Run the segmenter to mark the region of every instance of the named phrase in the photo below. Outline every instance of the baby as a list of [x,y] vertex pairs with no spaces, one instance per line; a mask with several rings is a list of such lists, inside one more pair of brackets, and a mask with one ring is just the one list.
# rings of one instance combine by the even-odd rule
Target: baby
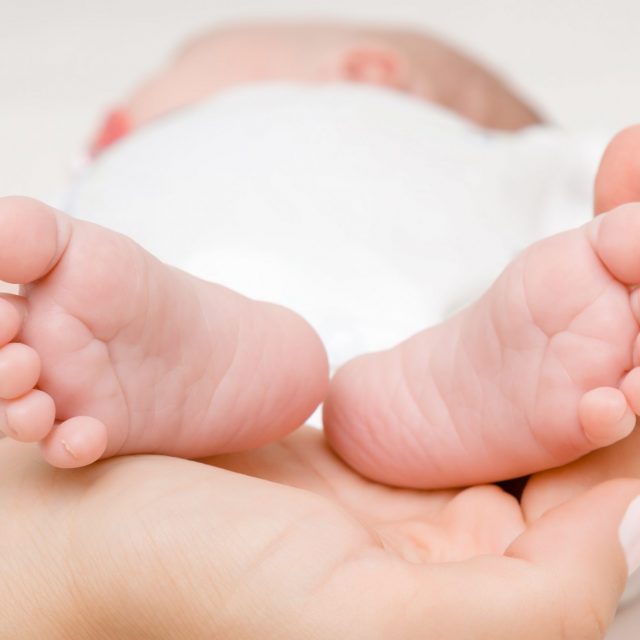
[[[126,237],[21,197],[0,200],[0,279],[22,285],[21,295],[0,299],[0,367],[1,429],[9,436],[25,442],[41,441],[44,458],[57,467],[78,467],[109,455],[146,452],[195,457],[258,447],[299,427],[325,399],[324,425],[333,449],[365,476],[393,484],[420,487],[449,486],[494,481],[560,465],[628,436],[640,411],[640,379],[637,341],[640,306],[634,285],[640,282],[635,236],[640,232],[640,209],[634,205],[620,207],[582,226],[538,242],[517,256],[479,300],[436,326],[421,331],[393,349],[356,358],[340,369],[329,386],[328,361],[320,336],[298,314],[275,304],[255,301],[164,264]],[[356,83],[375,86],[376,100],[401,100],[413,109],[435,103],[485,128],[513,130],[539,123],[539,116],[494,76],[440,43],[416,34],[327,26],[257,26],[221,31],[196,41],[113,114],[92,148],[105,167],[118,144],[101,154],[115,140],[151,139],[168,115],[236,86],[273,81],[310,84]],[[258,279],[262,264],[249,267]],[[437,122],[447,129],[447,115]]]

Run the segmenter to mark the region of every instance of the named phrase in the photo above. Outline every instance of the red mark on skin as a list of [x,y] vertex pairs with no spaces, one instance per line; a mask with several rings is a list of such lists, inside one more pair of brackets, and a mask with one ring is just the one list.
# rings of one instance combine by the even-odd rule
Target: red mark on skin
[[124,109],[114,109],[106,118],[103,125],[90,147],[90,153],[91,157],[95,157],[115,142],[128,134],[133,128],[128,116]]

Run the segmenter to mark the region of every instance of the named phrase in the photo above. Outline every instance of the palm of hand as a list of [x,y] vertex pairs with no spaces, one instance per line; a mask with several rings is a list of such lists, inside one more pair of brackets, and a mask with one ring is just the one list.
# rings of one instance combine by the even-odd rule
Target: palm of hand
[[[85,600],[101,602],[101,610],[123,612],[117,623],[141,634],[153,621],[167,637],[209,637],[211,619],[202,612],[217,611],[216,628],[223,637],[252,638],[260,627],[260,637],[304,638],[314,622],[329,637],[391,638],[400,609],[408,620],[425,613],[408,605],[417,589],[419,568],[481,556],[499,556],[525,527],[518,501],[494,486],[430,492],[388,488],[365,480],[349,469],[328,449],[321,434],[305,428],[281,442],[253,452],[223,456],[201,463],[156,456],[117,458],[72,472],[55,470],[38,459],[36,451],[5,441],[0,444],[1,476],[0,502],[21,506],[16,520],[28,521],[33,540],[25,540],[17,528],[15,544],[40,550],[45,556],[41,565],[52,571],[45,583],[58,587],[62,611],[68,606],[70,589]],[[82,624],[115,625],[94,614]],[[239,625],[238,611],[253,611],[247,622]],[[47,530],[47,546],[38,543],[43,530]],[[184,620],[185,616],[193,628],[185,635]],[[284,619],[289,635],[280,634]],[[519,562],[501,557],[499,562]]]
[[356,529],[388,553],[413,562],[441,562],[458,561],[485,554],[500,555],[524,528],[522,513],[517,500],[494,485],[489,485],[460,489],[424,491],[388,487],[365,479],[349,467],[331,451],[320,433],[306,428],[281,441],[253,452],[216,457],[209,461],[216,466],[272,482],[302,489],[316,502],[318,495],[326,500],[327,515],[343,521],[348,518],[355,534]]

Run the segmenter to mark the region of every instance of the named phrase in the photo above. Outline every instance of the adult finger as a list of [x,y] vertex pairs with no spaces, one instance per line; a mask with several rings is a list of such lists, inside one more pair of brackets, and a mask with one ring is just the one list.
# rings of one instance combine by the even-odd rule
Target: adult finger
[[626,203],[640,201],[640,183],[637,179],[640,175],[640,125],[634,125],[618,133],[609,144],[603,156],[596,178],[594,208],[596,214],[605,212]]
[[602,484],[548,512],[532,524],[509,548],[504,557],[486,557],[455,564],[411,567],[402,582],[404,595],[412,594],[411,602],[405,604],[403,611],[404,626],[397,638],[490,638],[494,640],[518,638],[522,640],[566,638],[594,639],[603,637],[613,617],[629,573],[640,565],[640,497],[640,482],[633,480],[617,480]]

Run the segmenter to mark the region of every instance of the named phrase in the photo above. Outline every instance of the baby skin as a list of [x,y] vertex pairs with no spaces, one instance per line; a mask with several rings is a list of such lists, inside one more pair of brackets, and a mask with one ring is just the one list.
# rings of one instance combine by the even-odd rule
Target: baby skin
[[[45,458],[56,467],[76,467],[119,453],[156,452],[188,457],[252,448],[279,437],[302,424],[326,393],[327,363],[324,350],[313,330],[295,314],[278,306],[253,301],[162,264],[130,240],[98,226],[75,220],[31,199],[0,199],[0,278],[23,285],[23,296],[3,296],[0,308],[0,369],[1,427],[8,436],[24,441],[41,441]],[[408,340],[392,351],[360,357],[338,371],[325,406],[327,435],[337,452],[363,474],[386,482],[429,487],[473,483],[512,476],[559,465],[628,436],[640,411],[640,288],[640,266],[636,238],[640,236],[640,205],[623,205],[579,228],[536,243],[514,261],[481,299],[455,317]]]
[[464,485],[507,478],[562,464],[628,436],[635,426],[635,415],[640,413],[640,289],[632,288],[640,282],[640,204],[626,204],[596,218],[587,225],[535,243],[510,264],[488,291],[474,304],[442,324],[415,335],[392,350],[360,357],[344,366],[334,377],[325,407],[325,424],[330,442],[337,452],[364,475],[389,483],[418,487]]
[[91,224],[75,220],[40,203],[26,198],[1,198],[0,203],[0,279],[23,285],[20,296],[2,295],[0,301],[0,427],[7,436],[26,442],[40,441],[44,457],[55,467],[78,467],[115,454],[153,452],[188,457],[250,449],[280,437],[302,424],[324,397],[328,381],[328,366],[325,351],[315,332],[297,314],[276,305],[254,302],[219,285],[207,283],[159,262],[128,238]]

